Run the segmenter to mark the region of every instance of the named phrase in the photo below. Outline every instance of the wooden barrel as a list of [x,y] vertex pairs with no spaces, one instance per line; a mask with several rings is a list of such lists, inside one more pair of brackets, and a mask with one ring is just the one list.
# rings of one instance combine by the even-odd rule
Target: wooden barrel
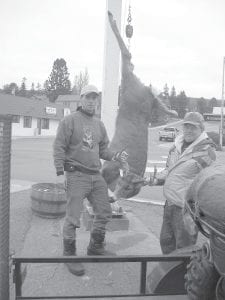
[[63,184],[45,183],[40,183],[32,185],[31,192],[32,207],[32,211],[37,215],[44,218],[59,218],[64,216],[66,211],[66,195],[65,190],[63,186]]

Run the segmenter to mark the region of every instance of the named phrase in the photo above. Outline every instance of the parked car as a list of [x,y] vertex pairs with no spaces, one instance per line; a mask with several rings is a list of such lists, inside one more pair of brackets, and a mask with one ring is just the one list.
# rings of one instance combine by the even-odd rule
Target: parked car
[[175,127],[164,127],[163,129],[159,131],[159,138],[160,142],[162,140],[167,140],[174,141],[179,132],[179,130]]

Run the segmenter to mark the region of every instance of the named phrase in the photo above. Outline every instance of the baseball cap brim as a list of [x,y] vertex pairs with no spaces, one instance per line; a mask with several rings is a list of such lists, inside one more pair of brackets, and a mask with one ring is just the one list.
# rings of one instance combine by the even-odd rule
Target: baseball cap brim
[[183,124],[191,124],[195,126],[200,126],[201,124],[197,122],[188,121],[184,121]]
[[81,91],[80,96],[85,96],[89,94],[93,93],[97,95],[99,95],[99,91],[98,91],[97,87],[96,87],[93,85],[88,85],[84,87],[83,87]]
[[85,96],[89,94],[93,94],[91,93],[98,95],[99,95],[99,93],[95,91],[86,91],[88,92],[83,92],[85,93],[81,94],[81,96]]

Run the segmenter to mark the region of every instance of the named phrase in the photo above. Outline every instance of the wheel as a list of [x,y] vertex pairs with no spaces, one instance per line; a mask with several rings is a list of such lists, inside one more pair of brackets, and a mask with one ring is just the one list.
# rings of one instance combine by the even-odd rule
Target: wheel
[[215,291],[217,282],[219,278],[219,275],[214,266],[212,262],[210,262],[208,258],[208,253],[206,256],[206,249],[204,245],[203,248],[192,255],[190,263],[187,267],[187,272],[185,276],[185,286],[188,296],[190,300],[216,300]]

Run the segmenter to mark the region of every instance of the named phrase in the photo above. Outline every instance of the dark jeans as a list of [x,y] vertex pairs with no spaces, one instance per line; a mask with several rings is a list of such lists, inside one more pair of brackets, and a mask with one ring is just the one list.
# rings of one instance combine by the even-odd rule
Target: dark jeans
[[168,205],[167,200],[164,209],[163,222],[160,235],[160,243],[163,255],[164,254],[168,254],[177,249],[193,245],[196,243],[197,239],[197,234],[193,235],[190,234],[186,229],[184,224],[183,217],[182,208],[175,205]]
[[75,240],[75,228],[80,226],[80,221],[81,213],[83,210],[83,200],[87,197],[93,208],[94,216],[93,226],[92,230],[97,230],[105,232],[105,228],[107,223],[110,219],[112,214],[111,206],[108,199],[108,191],[106,183],[100,173],[93,175],[85,174],[78,171],[72,172],[66,172],[66,178],[67,200],[67,207],[65,220],[63,228],[63,238],[68,239]]

